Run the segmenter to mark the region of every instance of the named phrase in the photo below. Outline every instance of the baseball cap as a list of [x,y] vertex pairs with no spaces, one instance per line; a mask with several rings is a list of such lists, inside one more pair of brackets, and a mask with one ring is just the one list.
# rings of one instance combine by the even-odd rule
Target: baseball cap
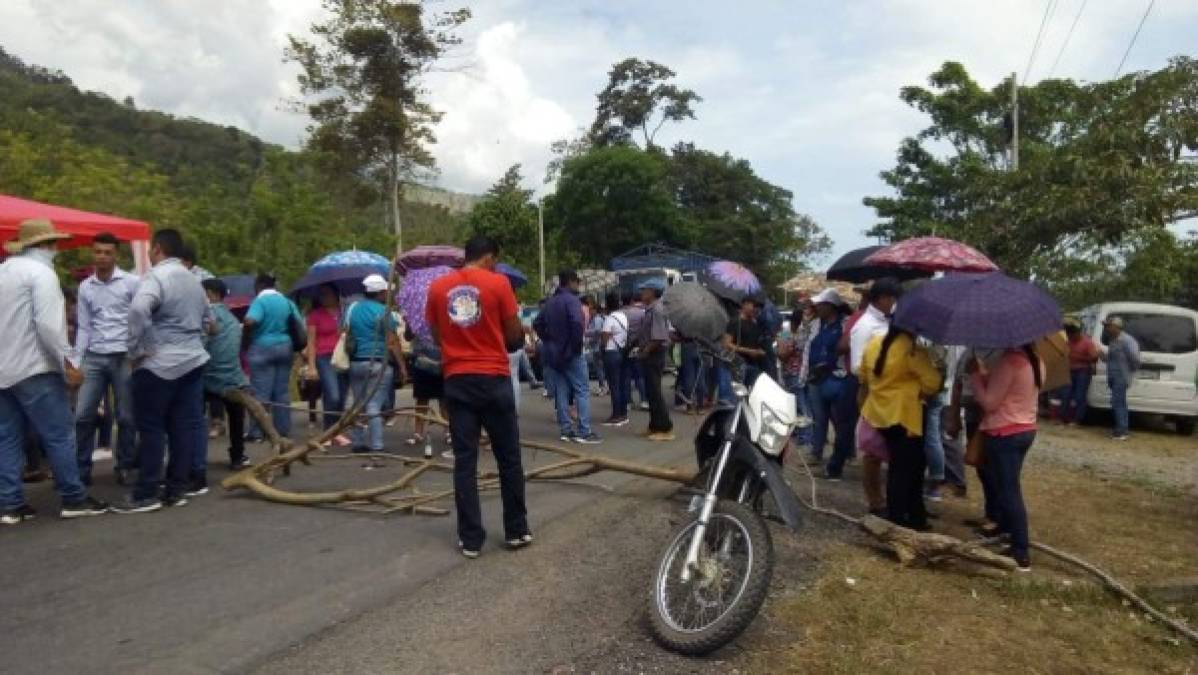
[[1124,322],[1122,318],[1117,316],[1110,316],[1104,321],[1104,325],[1109,325],[1114,326],[1118,328],[1124,328]]
[[388,290],[390,286],[387,280],[378,274],[370,274],[363,281],[363,285],[367,293],[374,293]]
[[833,288],[826,288],[818,294],[812,299],[812,303],[815,304],[827,303],[836,306],[841,306],[845,304],[839,293]]

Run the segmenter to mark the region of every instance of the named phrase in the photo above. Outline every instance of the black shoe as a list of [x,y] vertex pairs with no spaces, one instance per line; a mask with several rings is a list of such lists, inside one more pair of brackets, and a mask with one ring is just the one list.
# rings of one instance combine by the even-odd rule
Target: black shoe
[[201,496],[207,494],[209,490],[206,480],[197,480],[192,482],[191,486],[182,495],[187,498],[191,498]]
[[559,436],[559,439],[563,442],[573,442],[577,439],[573,432],[568,433],[564,433]]
[[126,486],[130,485],[134,482],[133,477],[132,470],[125,468],[115,468],[114,473],[116,483],[120,486]]
[[30,520],[36,517],[36,511],[31,507],[26,504],[22,504],[21,506],[0,512],[0,524],[7,525],[14,525],[24,521]]
[[1017,555],[1014,551],[1012,547],[1008,546],[1003,549],[1001,554],[1005,556],[1010,557],[1015,560],[1017,571],[1023,573],[1030,572],[1031,568],[1030,555],[1026,553]]
[[573,441],[580,444],[589,445],[596,445],[602,443],[602,438],[597,434],[593,432],[585,436],[574,436]]
[[241,457],[230,461],[230,469],[233,471],[239,471],[254,465],[247,457],[243,456]]
[[829,482],[841,482],[843,478],[842,474],[825,471],[822,475],[822,477]]
[[530,545],[533,541],[533,537],[531,533],[525,533],[524,535],[506,540],[506,544],[508,548],[513,550],[522,548]]
[[[188,504],[187,492],[182,495],[164,495],[161,500],[162,505],[166,507],[182,507]],[[206,486],[203,490],[207,491]]]
[[458,543],[459,550],[464,557],[473,560],[478,558],[480,554],[479,548],[467,548],[460,540]]
[[119,514],[124,514],[147,513],[157,511],[163,507],[163,502],[156,498],[135,499],[131,496],[122,501],[112,505],[112,510]]
[[60,517],[64,519],[69,519],[100,515],[110,512],[110,504],[91,497],[87,497],[80,501],[68,503],[64,503],[60,512]]

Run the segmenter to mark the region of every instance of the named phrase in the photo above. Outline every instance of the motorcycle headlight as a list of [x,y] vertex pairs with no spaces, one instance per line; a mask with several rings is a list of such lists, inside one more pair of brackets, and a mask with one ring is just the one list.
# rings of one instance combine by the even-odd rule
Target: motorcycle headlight
[[772,456],[780,455],[787,443],[792,431],[791,426],[783,421],[783,418],[767,405],[763,405],[761,409],[762,413],[762,420],[761,429],[757,441],[762,450]]

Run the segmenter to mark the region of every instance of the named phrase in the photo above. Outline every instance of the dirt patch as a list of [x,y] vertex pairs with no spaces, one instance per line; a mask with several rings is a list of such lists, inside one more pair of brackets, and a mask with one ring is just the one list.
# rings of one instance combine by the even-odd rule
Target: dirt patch
[[[767,620],[799,638],[791,644],[757,643],[746,651],[754,655],[743,664],[751,672],[953,672],[1189,672],[1198,667],[1198,649],[1151,622],[1063,564],[1035,553],[1033,575],[993,579],[953,570],[899,567],[889,555],[868,547],[840,544],[828,552],[823,574],[808,593],[774,605]],[[1025,468],[1025,486],[1033,538],[1081,555],[1133,585],[1198,573],[1198,540],[1193,529],[1198,516],[1195,499],[1174,488],[1150,486],[1067,469],[1041,458]],[[953,500],[934,507],[939,515],[936,530],[968,537],[961,521],[980,510],[975,483],[969,500]],[[1198,607],[1173,605],[1165,610],[1198,622]]]
[[1109,437],[1108,430],[1097,427],[1067,427],[1055,424],[1047,424],[1041,427],[1032,456],[1067,466],[1088,470],[1101,475],[1144,483],[1165,485],[1198,494],[1198,437],[1184,436],[1162,430],[1136,429],[1128,442],[1115,441]]

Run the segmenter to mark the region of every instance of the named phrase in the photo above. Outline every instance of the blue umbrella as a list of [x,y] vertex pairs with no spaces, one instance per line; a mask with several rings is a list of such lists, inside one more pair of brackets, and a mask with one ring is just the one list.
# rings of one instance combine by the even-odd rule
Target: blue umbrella
[[329,284],[335,285],[341,295],[349,295],[363,292],[361,282],[369,274],[379,274],[388,278],[391,268],[391,262],[383,256],[365,251],[352,250],[337,252],[324,256],[310,267],[308,273],[293,285],[290,293],[297,296],[312,293],[322,285]]
[[994,349],[1016,347],[1032,343],[1045,336],[1061,330],[1062,318],[1059,305],[1048,293],[1033,284],[1011,278],[997,272],[986,274],[953,274],[923,283],[900,299],[893,320],[894,325],[911,331],[941,345],[954,345]]
[[526,275],[516,268],[506,263],[498,263],[496,271],[506,276],[514,289],[518,289],[526,285],[528,282]]

